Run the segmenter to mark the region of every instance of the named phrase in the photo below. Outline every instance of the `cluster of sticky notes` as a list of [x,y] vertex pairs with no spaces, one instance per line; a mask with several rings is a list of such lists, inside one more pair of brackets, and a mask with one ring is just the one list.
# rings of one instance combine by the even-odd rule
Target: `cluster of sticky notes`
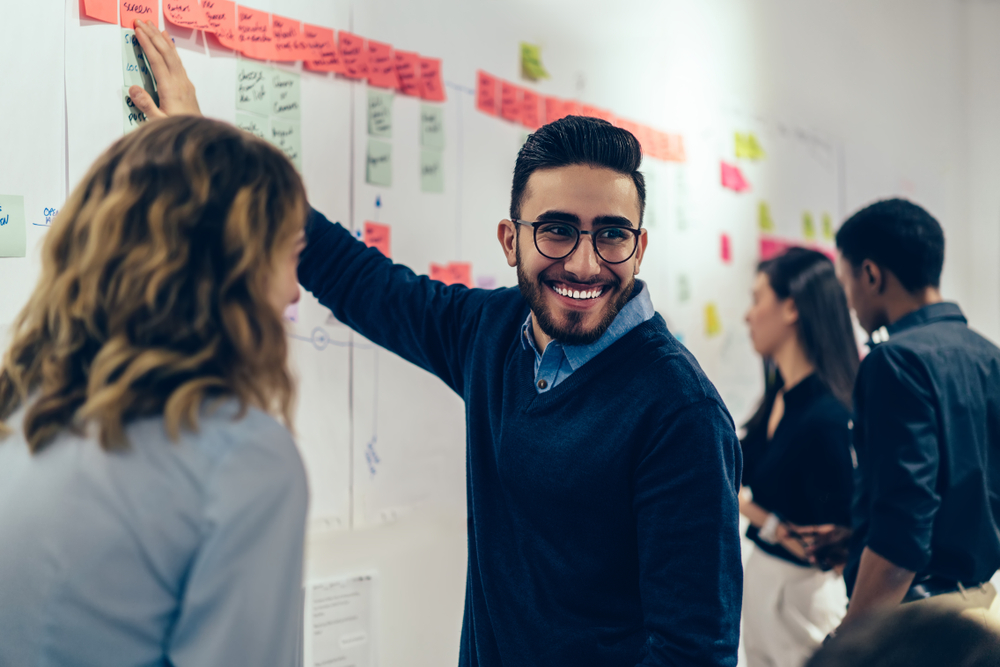
[[421,125],[420,129],[421,143],[420,169],[421,185],[421,191],[428,193],[444,193],[444,178],[443,159],[445,143],[444,132],[444,110],[441,106],[424,104],[421,109]]
[[732,190],[736,192],[745,192],[750,190],[750,186],[739,167],[721,160],[721,184],[724,188]]
[[26,257],[26,227],[23,195],[0,195],[0,257]]
[[391,258],[391,229],[389,225],[370,221],[366,221],[363,226],[363,231],[362,240],[367,246],[377,248],[386,258]]
[[589,105],[583,105],[576,101],[541,95],[536,92],[501,79],[480,69],[477,73],[475,97],[477,109],[483,113],[522,125],[532,130],[570,115],[598,118],[630,132],[636,137],[644,154],[656,159],[674,162],[686,162],[686,154],[682,135],[665,133],[645,125],[621,118],[609,110]]
[[271,143],[282,151],[298,169],[302,171],[301,87],[300,74],[249,60],[239,60],[236,69],[236,126]]
[[459,284],[471,287],[473,286],[472,273],[472,267],[470,262],[450,262],[444,265],[432,263],[430,266],[430,278],[450,285],[453,284]]
[[755,134],[751,133],[743,133],[735,132],[735,154],[737,159],[762,160],[765,156],[765,152]]
[[394,92],[369,89],[367,103],[367,132],[369,136],[366,155],[366,182],[372,185],[388,187],[392,185],[392,145],[388,140],[392,138]]
[[768,233],[774,232],[776,228],[769,206],[764,200],[758,203],[758,227],[761,232]]
[[705,305],[704,312],[704,328],[706,337],[714,337],[722,332],[722,324],[717,305],[711,302]]
[[806,211],[802,215],[802,234],[804,239],[812,241],[816,239],[817,235],[815,222],[813,216],[810,212]]
[[128,89],[134,85],[141,87],[158,102],[155,83],[147,61],[134,31],[130,29],[123,29],[122,34],[123,92],[123,129],[126,134],[137,127],[146,120],[145,116],[134,104],[128,94]]

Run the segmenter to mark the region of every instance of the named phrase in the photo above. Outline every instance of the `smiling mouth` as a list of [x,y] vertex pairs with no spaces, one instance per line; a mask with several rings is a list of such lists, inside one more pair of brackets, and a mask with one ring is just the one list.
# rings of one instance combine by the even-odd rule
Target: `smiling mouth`
[[558,295],[580,301],[585,301],[599,298],[606,291],[607,285],[595,285],[583,290],[574,288],[562,283],[547,283],[548,287],[554,291]]

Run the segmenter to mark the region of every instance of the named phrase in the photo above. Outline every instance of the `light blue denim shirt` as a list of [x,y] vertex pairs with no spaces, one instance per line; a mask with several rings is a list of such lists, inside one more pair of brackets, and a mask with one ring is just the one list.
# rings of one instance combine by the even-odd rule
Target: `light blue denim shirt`
[[622,308],[610,326],[598,340],[588,345],[566,345],[554,340],[548,344],[543,353],[539,352],[532,331],[532,316],[530,312],[522,327],[522,345],[525,350],[532,349],[535,355],[535,388],[538,393],[545,393],[567,379],[570,375],[637,326],[651,319],[655,313],[647,287],[644,282],[636,280],[637,287],[640,291]]

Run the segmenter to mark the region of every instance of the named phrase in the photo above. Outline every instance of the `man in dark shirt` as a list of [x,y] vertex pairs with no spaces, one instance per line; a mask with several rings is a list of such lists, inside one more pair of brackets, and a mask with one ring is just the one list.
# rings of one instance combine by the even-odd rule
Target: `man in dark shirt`
[[854,441],[857,461],[852,537],[845,576],[851,603],[845,624],[878,607],[960,591],[966,606],[988,606],[995,594],[989,581],[1000,566],[1000,457],[1000,349],[969,329],[958,305],[943,302],[938,286],[944,257],[944,237],[939,223],[922,208],[904,200],[894,199],[875,203],[847,220],[837,234],[838,274],[861,325],[876,341],[861,366],[856,384]]

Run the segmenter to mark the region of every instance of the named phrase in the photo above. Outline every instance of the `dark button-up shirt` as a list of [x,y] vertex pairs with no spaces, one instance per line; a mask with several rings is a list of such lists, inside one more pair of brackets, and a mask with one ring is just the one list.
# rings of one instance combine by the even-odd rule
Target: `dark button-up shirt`
[[1000,495],[1000,349],[970,329],[957,304],[941,303],[924,307],[888,327],[889,340],[874,347],[861,366],[855,391],[855,445],[859,466],[856,472],[853,517],[854,534],[845,575],[849,592],[853,587],[865,545],[902,569],[968,583],[985,582],[1000,566]]

